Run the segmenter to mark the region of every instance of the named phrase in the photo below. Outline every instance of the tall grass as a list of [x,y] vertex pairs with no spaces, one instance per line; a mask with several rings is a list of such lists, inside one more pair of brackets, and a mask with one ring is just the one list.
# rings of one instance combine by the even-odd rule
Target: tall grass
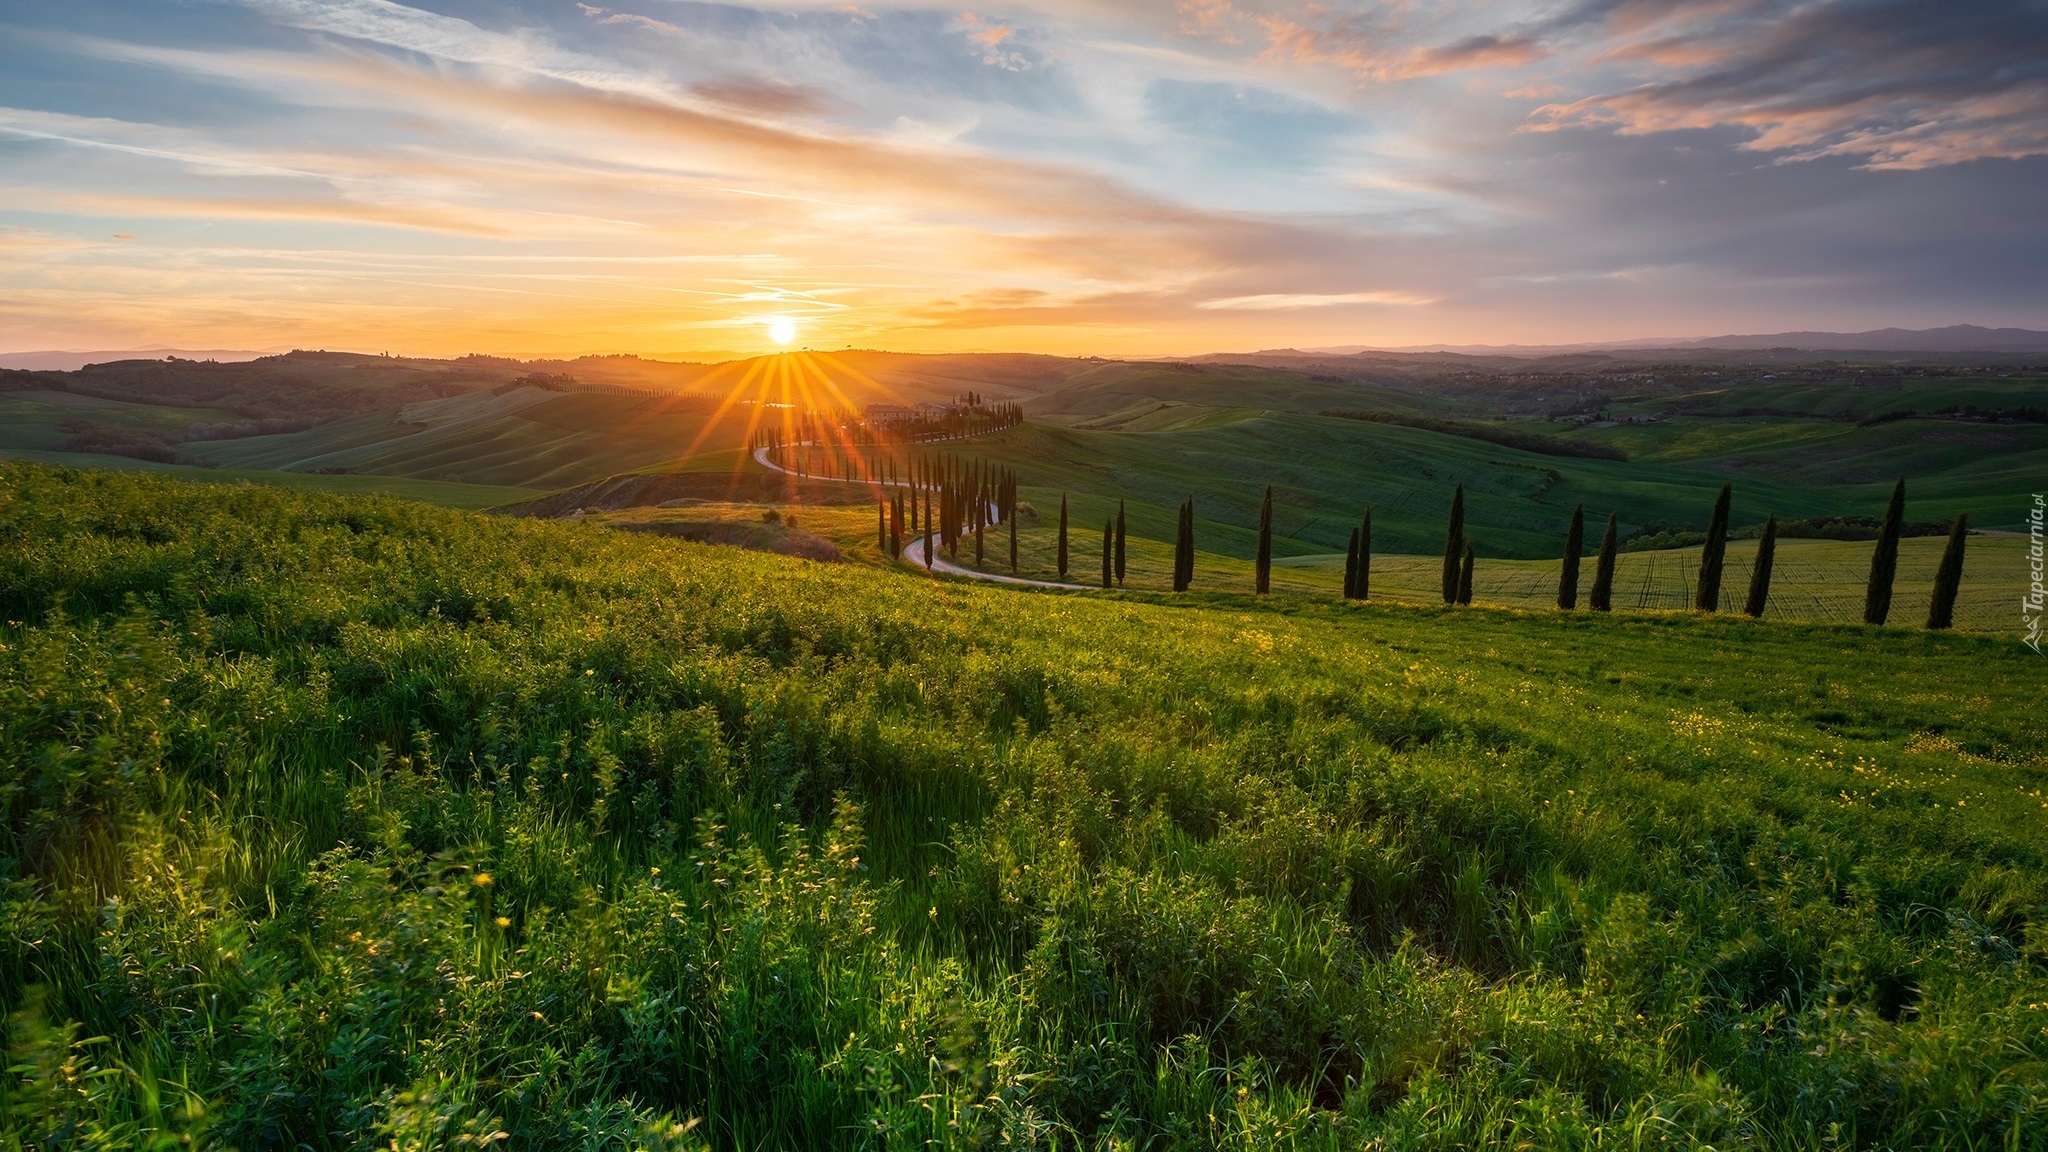
[[1728,621],[1358,606],[1275,597],[1031,594],[365,498],[12,466],[0,471],[0,773],[6,1141],[64,1147],[1139,1147],[2048,1146],[2048,884],[2039,665],[2015,646],[1979,638]]

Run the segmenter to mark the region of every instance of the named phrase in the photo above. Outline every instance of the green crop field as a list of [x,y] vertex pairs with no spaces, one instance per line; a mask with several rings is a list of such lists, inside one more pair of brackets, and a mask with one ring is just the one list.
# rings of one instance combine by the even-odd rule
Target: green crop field
[[383,498],[0,464],[0,1007],[6,1008],[0,1126],[8,1147],[605,1148],[2048,1148],[2048,666],[2012,638],[1666,613],[1569,614],[1214,592],[1081,594],[995,588],[862,564],[825,564],[578,524],[488,517]]

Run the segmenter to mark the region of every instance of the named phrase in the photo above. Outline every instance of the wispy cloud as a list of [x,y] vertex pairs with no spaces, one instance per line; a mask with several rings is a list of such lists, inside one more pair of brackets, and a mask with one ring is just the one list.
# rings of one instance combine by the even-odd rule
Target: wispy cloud
[[1642,65],[1663,74],[1633,87],[1545,105],[1531,116],[1530,129],[1605,125],[1628,135],[1733,126],[1750,134],[1744,147],[1801,161],[1841,155],[1877,168],[1920,169],[1986,159],[2011,159],[2048,154],[2048,9],[2027,3],[1946,5],[1819,0],[1804,4],[1722,5],[1709,14],[1737,8],[1741,17],[1679,37],[1627,41],[1606,52],[1607,59]]
[[1200,301],[1194,307],[1206,310],[1236,310],[1267,311],[1340,306],[1380,306],[1413,307],[1437,303],[1438,297],[1420,293],[1397,291],[1367,291],[1333,294],[1293,293],[1272,293],[1238,296]]

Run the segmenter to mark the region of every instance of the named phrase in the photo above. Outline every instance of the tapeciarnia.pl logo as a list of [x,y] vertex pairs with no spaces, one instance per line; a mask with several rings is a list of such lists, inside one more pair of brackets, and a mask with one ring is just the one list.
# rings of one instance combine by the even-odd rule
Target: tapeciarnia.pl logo
[[2031,582],[2022,604],[2023,642],[2038,654],[2042,654],[2041,636],[2044,602],[2048,602],[2048,588],[2044,588],[2044,514],[2048,514],[2048,499],[2041,493],[2034,493],[2028,517],[2030,543],[2028,552]]

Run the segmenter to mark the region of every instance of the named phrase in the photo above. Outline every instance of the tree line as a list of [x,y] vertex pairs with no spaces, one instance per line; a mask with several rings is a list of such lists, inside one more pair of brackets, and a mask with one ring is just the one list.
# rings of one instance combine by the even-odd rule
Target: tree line
[[[792,411],[777,425],[757,430],[748,437],[747,448],[750,453],[766,448],[777,462],[796,471],[811,471],[796,464],[829,452],[836,464],[849,464],[865,456],[847,451],[854,448],[922,443],[965,438],[999,431],[1022,424],[1024,416],[1021,406],[1010,402],[992,402],[971,391],[938,411],[918,411],[911,415],[871,419],[859,412]],[[848,470],[846,479],[866,479]],[[831,474],[838,475],[841,469],[835,465]]]
[[[1905,479],[1898,479],[1880,523],[1866,583],[1864,622],[1882,626],[1890,618],[1904,517]],[[1462,484],[1455,486],[1448,514],[1441,572],[1441,596],[1446,605],[1470,605],[1478,546],[1465,532],[1465,494]],[[1719,612],[1733,496],[1732,485],[1724,484],[1715,498],[1703,542],[1693,607],[1702,612]],[[1951,627],[1963,569],[1968,515],[1960,511],[1950,524],[1946,546],[1936,576],[1924,627],[1939,630]],[[1579,606],[1581,565],[1585,557],[1585,508],[1576,505],[1566,526],[1556,601],[1559,610],[1575,610]],[[1342,589],[1345,600],[1370,600],[1372,552],[1372,507],[1366,506],[1360,524],[1350,530]],[[1775,514],[1768,514],[1763,525],[1743,609],[1753,619],[1764,615],[1769,599],[1779,526]],[[1595,553],[1593,578],[1586,605],[1591,611],[1610,612],[1618,546],[1618,512],[1610,512]],[[1173,592],[1189,591],[1194,581],[1195,528],[1192,496],[1177,509],[1171,578]],[[1123,586],[1125,571],[1125,506],[1119,501],[1116,515],[1104,524],[1102,550],[1102,587]],[[1274,496],[1268,485],[1260,502],[1254,562],[1254,589],[1260,596],[1270,593]],[[1062,495],[1057,540],[1057,571],[1064,580],[1069,568],[1068,498]],[[1016,566],[1013,524],[1011,566]],[[1006,482],[1014,487],[1015,476],[1005,473]]]
[[[884,475],[877,481],[885,490],[877,505],[878,545],[886,555],[900,558],[907,541],[922,539],[923,565],[931,567],[936,546],[957,560],[962,539],[972,539],[974,564],[986,564],[988,530],[1007,526],[1008,565],[1014,574],[1018,566],[1017,514],[1019,505],[1015,472],[986,461],[946,454],[914,457],[907,461],[899,478],[893,458],[886,462]],[[1064,537],[1064,504],[1062,510],[1062,541]]]

